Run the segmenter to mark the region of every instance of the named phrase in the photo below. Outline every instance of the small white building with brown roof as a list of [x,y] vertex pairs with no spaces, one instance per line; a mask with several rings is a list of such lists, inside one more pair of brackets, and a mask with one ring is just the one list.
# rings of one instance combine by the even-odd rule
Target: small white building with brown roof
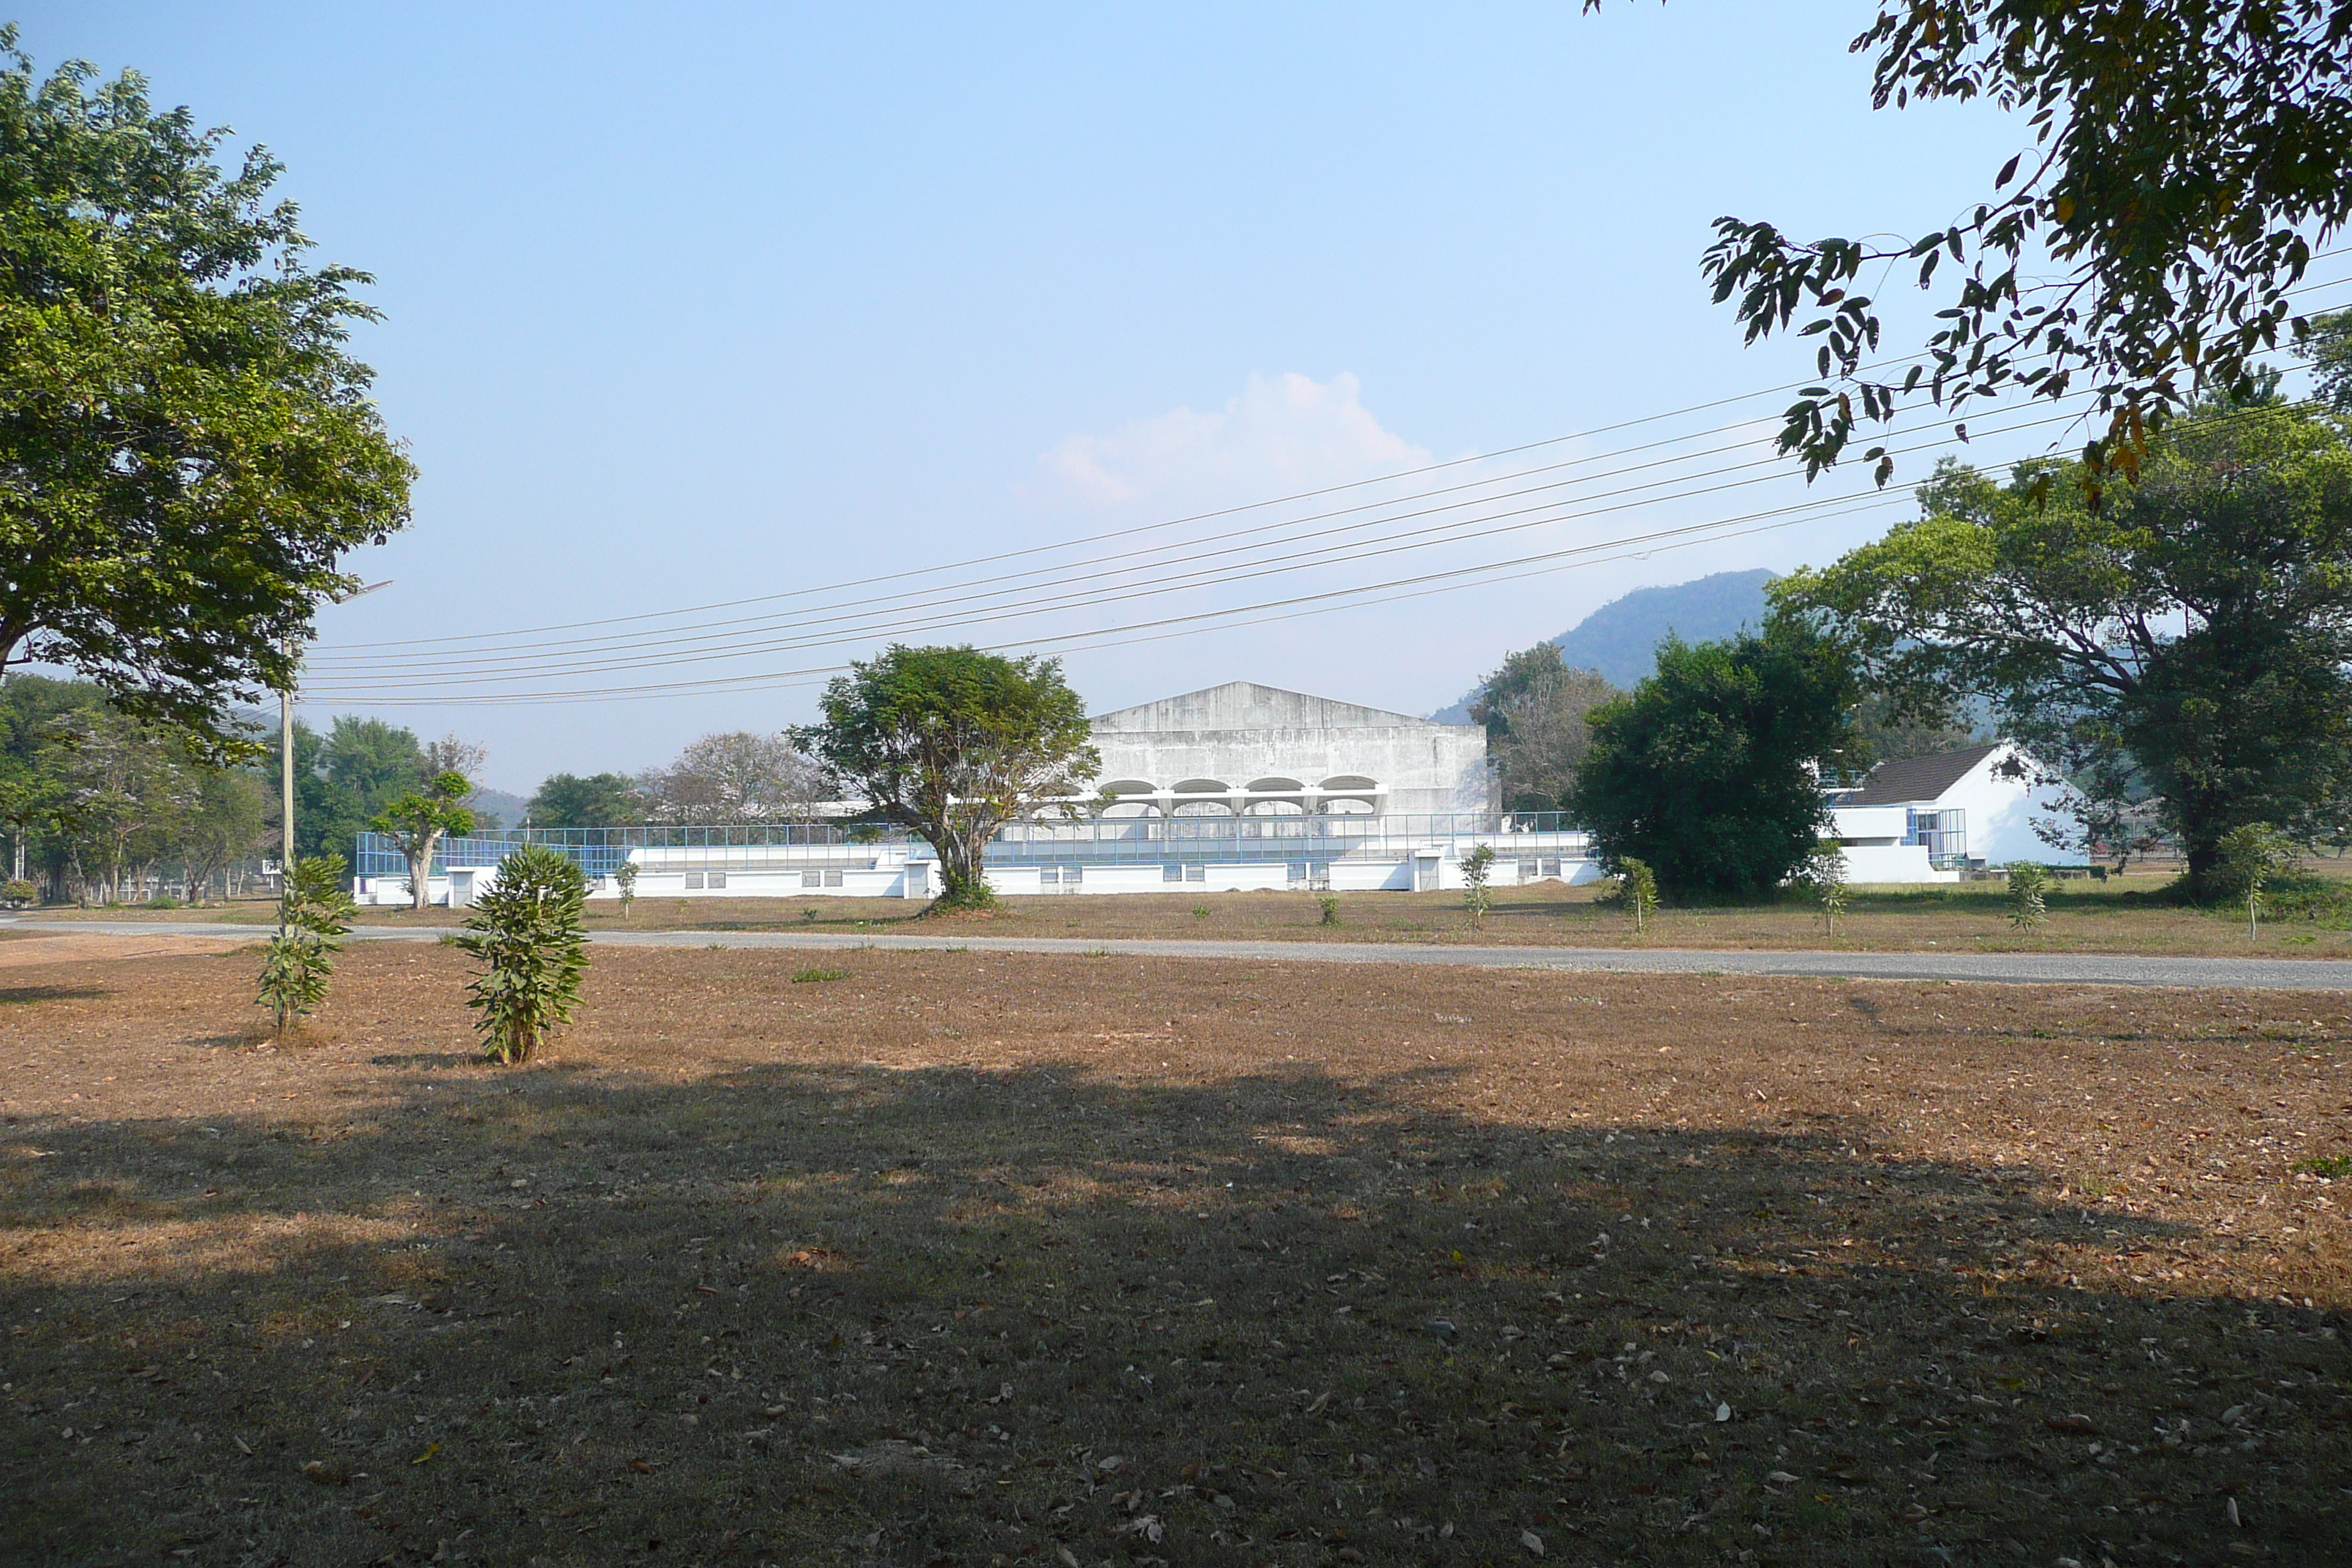
[[2045,773],[2031,755],[2010,742],[1995,742],[1879,764],[1858,787],[1832,795],[1834,833],[1844,848],[1853,881],[1919,882],[1957,880],[1963,871],[2025,860],[2050,863],[2065,858],[2036,831],[2036,822],[2075,827],[2057,786],[2041,783]]

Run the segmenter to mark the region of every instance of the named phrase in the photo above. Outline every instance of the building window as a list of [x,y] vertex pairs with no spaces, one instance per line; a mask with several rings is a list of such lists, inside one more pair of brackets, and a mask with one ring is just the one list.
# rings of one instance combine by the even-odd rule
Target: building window
[[824,884],[824,872],[817,870],[807,870],[803,873],[802,887],[806,888],[821,888]]
[[828,869],[823,873],[823,886],[829,888],[839,888],[844,886],[843,872],[837,869]]
[[1184,868],[1184,879],[1188,882],[1205,882],[1205,864],[1187,864]]
[[1039,873],[1041,885],[1047,886],[1058,885],[1061,876],[1059,869],[1055,868],[1043,868]]
[[1517,876],[1522,882],[1537,879],[1541,874],[1541,862],[1538,860],[1522,860],[1517,863]]
[[713,871],[707,874],[707,887],[713,889],[725,889],[727,882],[727,874],[722,871]]
[[685,890],[702,890],[705,885],[705,874],[700,872],[686,872],[683,879],[683,887]]
[[1180,883],[1185,879],[1185,868],[1180,863],[1163,863],[1163,882],[1173,883]]
[[1545,877],[1557,878],[1562,875],[1562,863],[1560,858],[1544,858],[1541,862],[1541,875]]

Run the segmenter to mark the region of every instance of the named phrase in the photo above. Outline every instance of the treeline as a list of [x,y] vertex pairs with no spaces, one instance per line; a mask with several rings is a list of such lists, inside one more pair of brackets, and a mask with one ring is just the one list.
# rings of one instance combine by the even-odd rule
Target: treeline
[[[262,748],[249,763],[223,763],[186,730],[121,713],[94,682],[16,674],[0,685],[0,829],[8,835],[6,868],[10,901],[132,902],[169,898],[193,902],[247,893],[277,854],[282,834],[278,726],[248,713],[232,727],[232,735]],[[325,735],[296,724],[297,852],[349,859],[356,836],[388,805],[445,770],[478,773],[482,751],[453,738],[422,744],[411,731],[373,720],[339,717]]]
[[818,769],[782,734],[733,731],[707,735],[688,745],[671,764],[630,776],[611,772],[583,777],[561,772],[545,779],[529,804],[528,825],[534,828],[598,828],[664,824],[728,826],[807,820],[824,793]]
[[1799,874],[1826,826],[1822,788],[1884,762],[1996,736],[2019,742],[2062,810],[2037,828],[2057,852],[2122,862],[2160,841],[2176,847],[2188,867],[2183,889],[2200,898],[2234,885],[2224,866],[2231,837],[2265,833],[2305,850],[2352,837],[2352,311],[2314,321],[2305,351],[2317,363],[2319,399],[2287,402],[2273,374],[2151,432],[2126,484],[2075,462],[2036,460],[1995,476],[1948,460],[1918,491],[1923,515],[1822,568],[1798,570],[1772,584],[1767,624],[1717,642],[1663,645],[1654,675],[1621,694],[1592,672],[1567,669],[1549,644],[1513,655],[1486,682],[1473,712],[1488,726],[1507,809],[1570,811],[1612,864],[1645,863],[1672,894],[1761,895]]

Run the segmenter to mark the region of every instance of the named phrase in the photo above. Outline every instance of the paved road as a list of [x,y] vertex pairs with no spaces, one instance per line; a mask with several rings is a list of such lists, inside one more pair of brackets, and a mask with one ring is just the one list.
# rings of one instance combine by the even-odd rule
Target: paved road
[[[977,951],[1205,958],[1331,963],[1442,963],[1484,967],[1595,972],[1755,974],[2028,984],[2081,984],[2327,991],[2352,990],[2352,961],[2102,955],[2097,954],[1590,949],[1397,943],[854,935],[787,931],[599,931],[592,940],[610,945],[843,950]],[[0,921],[0,928],[117,934],[266,935],[267,929],[210,922],[38,921]],[[446,930],[361,927],[352,931],[353,940],[434,942]]]

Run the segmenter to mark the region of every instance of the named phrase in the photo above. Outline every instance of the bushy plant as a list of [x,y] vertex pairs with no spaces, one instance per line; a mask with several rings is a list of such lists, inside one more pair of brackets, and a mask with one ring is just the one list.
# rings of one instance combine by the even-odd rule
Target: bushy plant
[[313,1013],[327,996],[335,957],[350,930],[354,906],[344,884],[344,865],[340,856],[301,858],[295,862],[281,889],[278,933],[268,942],[258,986],[258,1005],[271,1011],[274,1030],[282,1035],[296,1018]]
[[0,902],[13,909],[21,909],[37,902],[40,896],[38,886],[28,879],[14,879],[0,885]]
[[1461,858],[1460,868],[1465,889],[1465,907],[1474,929],[1482,928],[1484,915],[1492,904],[1487,884],[1497,855],[1490,845],[1480,844]]
[[2289,840],[2268,823],[2243,824],[2221,836],[2218,844],[2218,876],[2213,879],[2234,897],[2243,900],[2249,918],[2250,939],[2258,935],[2260,916],[2268,887],[2292,866],[2294,848]]
[[1325,896],[1318,898],[1320,913],[1319,924],[1328,927],[1337,927],[1341,925],[1339,901],[1336,897]]
[[2007,867],[2008,885],[2006,899],[2007,917],[2013,928],[2021,931],[2039,929],[2046,921],[2046,894],[2049,879],[2044,868],[2033,862],[2019,861]]
[[635,897],[635,887],[640,868],[634,860],[625,859],[615,867],[613,876],[618,892],[623,920],[627,920]]
[[1654,873],[1645,862],[1636,858],[1623,857],[1616,860],[1612,875],[1612,886],[1601,897],[1601,901],[1625,908],[1633,916],[1637,931],[1644,929],[1647,917],[1656,907],[1659,893]]
[[476,1010],[487,1059],[509,1064],[527,1061],[555,1030],[569,1020],[578,1004],[581,978],[588,966],[583,913],[587,880],[574,861],[556,851],[535,844],[514,852],[500,863],[494,884],[478,899],[456,943],[484,962],[485,969],[468,985],[469,1005]]
[[1809,891],[1823,915],[1825,934],[1834,935],[1836,920],[1844,912],[1848,902],[1848,863],[1840,846],[1834,840],[1822,840],[1807,858],[1798,879]]

